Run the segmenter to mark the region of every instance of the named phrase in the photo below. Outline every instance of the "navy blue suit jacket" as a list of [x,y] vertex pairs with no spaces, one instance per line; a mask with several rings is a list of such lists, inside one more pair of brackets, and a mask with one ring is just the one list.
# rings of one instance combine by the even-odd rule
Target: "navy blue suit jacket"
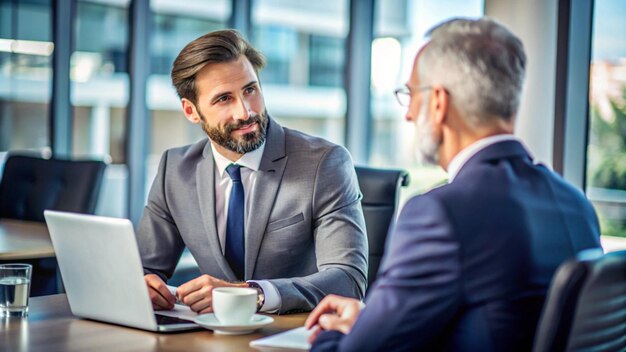
[[367,294],[366,306],[349,335],[333,331],[323,332],[315,342],[313,351],[496,351],[531,350],[535,330],[547,290],[554,272],[561,263],[583,249],[599,247],[599,226],[593,207],[583,194],[544,166],[536,164],[518,141],[504,141],[486,147],[468,160],[453,182],[411,199],[404,207],[390,236],[378,279]]

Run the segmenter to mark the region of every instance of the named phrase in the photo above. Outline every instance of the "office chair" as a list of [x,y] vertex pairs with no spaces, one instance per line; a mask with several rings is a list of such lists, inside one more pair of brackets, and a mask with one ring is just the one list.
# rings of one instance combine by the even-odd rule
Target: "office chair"
[[558,269],[552,281],[535,336],[534,352],[557,351],[626,351],[626,251],[614,252],[604,255],[597,249],[582,252],[578,259],[565,262]]
[[[94,214],[106,165],[104,161],[76,161],[53,159],[46,159],[34,156],[20,155],[13,155],[9,153],[5,163],[2,177],[0,181],[0,218],[41,222],[45,222],[43,211],[47,209],[92,214]],[[30,296],[36,296],[58,293],[59,285],[56,258],[46,258],[19,260],[33,265]]]
[[380,264],[384,251],[386,239],[391,225],[395,217],[398,205],[400,188],[408,186],[410,180],[407,172],[403,170],[378,169],[358,166],[355,168],[359,184],[363,197],[361,202],[365,219],[369,244],[368,267],[368,288],[373,283],[377,276]]
[[44,222],[43,210],[47,209],[92,214],[94,213],[106,165],[104,161],[77,161],[54,159],[46,159],[29,156],[9,154],[4,167],[3,176],[0,182],[0,218],[6,218],[22,220]]

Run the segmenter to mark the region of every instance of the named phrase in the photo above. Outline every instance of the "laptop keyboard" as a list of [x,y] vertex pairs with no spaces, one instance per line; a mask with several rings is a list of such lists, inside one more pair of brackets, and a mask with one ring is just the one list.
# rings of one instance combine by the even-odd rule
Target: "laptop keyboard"
[[156,321],[158,325],[163,325],[184,324],[188,324],[193,323],[192,321],[178,318],[174,317],[166,316],[158,314],[155,314]]

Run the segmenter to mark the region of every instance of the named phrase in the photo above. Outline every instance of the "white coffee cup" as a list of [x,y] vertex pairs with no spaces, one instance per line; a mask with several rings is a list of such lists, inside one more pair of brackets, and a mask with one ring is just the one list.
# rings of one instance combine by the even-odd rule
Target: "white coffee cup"
[[221,324],[228,325],[240,325],[249,323],[251,319],[256,311],[257,303],[257,290],[251,288],[235,287],[221,287],[219,288],[214,288],[212,292],[212,303],[214,314]]

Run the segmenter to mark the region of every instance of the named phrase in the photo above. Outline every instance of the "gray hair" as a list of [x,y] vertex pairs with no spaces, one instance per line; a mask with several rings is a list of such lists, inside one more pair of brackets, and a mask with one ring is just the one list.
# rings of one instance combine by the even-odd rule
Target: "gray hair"
[[429,30],[427,36],[430,40],[421,53],[418,70],[420,82],[431,85],[441,84],[450,94],[451,102],[473,127],[477,127],[492,123],[496,118],[509,122],[513,119],[519,107],[525,73],[526,57],[522,43],[515,35],[502,25],[489,18],[473,19],[456,18],[440,24]]

